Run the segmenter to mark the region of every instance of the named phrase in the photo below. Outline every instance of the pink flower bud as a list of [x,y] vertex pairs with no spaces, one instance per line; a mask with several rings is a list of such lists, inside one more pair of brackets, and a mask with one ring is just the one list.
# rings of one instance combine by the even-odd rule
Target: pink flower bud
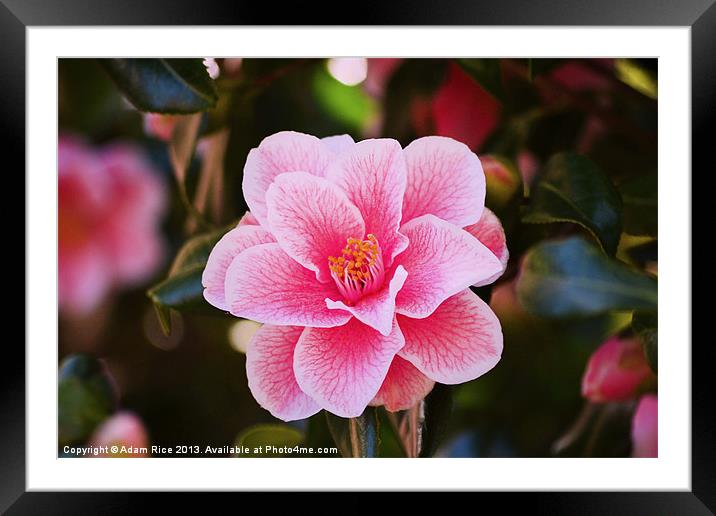
[[658,399],[656,395],[652,394],[648,394],[641,398],[633,417],[631,434],[632,438],[632,456],[637,457],[658,457]]
[[141,420],[131,412],[119,412],[100,424],[89,440],[89,446],[106,447],[108,452],[102,452],[98,457],[141,457],[149,455],[147,451],[149,440],[146,430]]
[[634,397],[644,382],[653,376],[648,364],[645,359],[640,342],[635,339],[621,339],[617,337],[613,337],[601,345],[590,358],[582,382],[582,395],[589,400],[599,403],[613,401],[623,401]]
[[515,194],[520,186],[521,180],[519,172],[495,156],[485,155],[481,155],[480,159],[486,180],[487,188],[487,204],[494,209],[498,210],[505,206]]

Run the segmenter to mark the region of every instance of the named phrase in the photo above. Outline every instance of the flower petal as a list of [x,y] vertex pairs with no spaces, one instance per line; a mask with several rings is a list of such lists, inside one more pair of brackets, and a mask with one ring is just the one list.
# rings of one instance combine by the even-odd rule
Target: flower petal
[[278,175],[287,172],[303,171],[318,176],[325,176],[325,170],[334,155],[322,141],[313,136],[291,131],[282,131],[267,137],[255,148],[249,152],[245,166],[242,186],[245,199],[252,213],[261,223],[265,223],[267,211],[265,196],[267,189]]
[[397,141],[389,139],[363,140],[342,154],[328,169],[327,178],[341,187],[351,201],[359,210],[365,222],[366,233],[371,233],[376,236],[383,252],[384,265],[389,268],[394,257],[407,247],[407,239],[398,232],[401,220],[401,208],[406,185],[406,167],[402,149]]
[[408,361],[396,354],[380,389],[370,404],[374,406],[384,406],[389,411],[393,412],[410,409],[427,396],[434,386],[435,382],[423,374]]
[[346,133],[342,135],[338,135],[326,137],[322,138],[322,142],[335,154],[340,154],[351,149],[355,143],[352,137]]
[[225,284],[227,271],[234,258],[247,248],[262,244],[276,242],[272,234],[267,230],[255,225],[244,225],[240,225],[226,233],[216,244],[209,255],[202,277],[202,284],[204,288],[204,298],[212,305],[222,310],[229,310],[225,297]]
[[351,319],[346,325],[329,329],[307,328],[299,339],[294,356],[294,369],[299,386],[323,408],[341,417],[358,417],[375,396],[383,382],[393,358],[403,345],[405,341],[395,321],[390,335],[384,336],[356,319]]
[[252,215],[250,211],[246,211],[244,215],[242,216],[237,225],[237,226],[252,225],[256,225],[256,226],[260,225],[260,222]]
[[500,359],[503,347],[503,338],[499,321],[488,305],[470,290],[466,289],[444,301],[430,317],[423,319],[412,319],[401,315],[396,318],[407,343],[400,352],[400,356],[408,360],[431,379],[444,384],[457,384],[473,380],[493,368]]
[[502,270],[502,265],[492,252],[467,232],[433,215],[424,215],[403,226],[401,230],[410,240],[410,244],[406,251],[400,256],[398,262],[404,266],[408,273],[408,278],[396,298],[396,312],[414,318],[424,318],[431,314],[444,300],[470,286],[492,276]]
[[320,410],[319,405],[303,392],[297,384],[293,369],[294,350],[304,328],[295,326],[279,326],[265,325],[259,329],[250,342],[247,350],[246,367],[249,388],[257,402],[274,416],[285,421],[289,421],[307,418]]
[[338,295],[334,284],[323,284],[315,280],[314,274],[301,266],[288,256],[276,242],[251,247],[242,252],[233,260],[226,273],[225,289],[227,306],[233,315],[269,324],[282,325],[329,327],[345,324],[351,317],[349,313],[339,310],[329,310],[325,304],[326,297]]
[[499,259],[502,266],[501,271],[492,276],[477,283],[473,286],[482,286],[490,284],[499,278],[505,271],[509,257],[509,252],[506,243],[506,238],[504,230],[500,221],[494,213],[485,207],[483,213],[478,223],[463,228],[469,233],[479,240],[482,243]]
[[359,211],[336,185],[324,179],[302,172],[280,174],[269,188],[266,195],[269,227],[283,249],[298,263],[315,272],[318,279],[323,282],[332,282],[328,261],[328,256],[339,256],[349,237],[361,238],[365,231],[363,220]]
[[404,151],[407,164],[407,186],[403,208],[403,223],[425,214],[431,214],[461,227],[478,222],[482,213],[486,192],[485,176],[479,159],[466,145],[450,138],[435,136],[428,136],[413,141]]
[[341,301],[334,301],[330,299],[326,299],[327,306],[331,309],[339,309],[347,311],[351,313],[358,319],[365,324],[370,326],[386,336],[391,333],[395,311],[395,299],[398,292],[402,287],[407,277],[407,273],[402,266],[398,266],[390,282],[379,291],[373,294],[360,299],[353,306],[349,306]]

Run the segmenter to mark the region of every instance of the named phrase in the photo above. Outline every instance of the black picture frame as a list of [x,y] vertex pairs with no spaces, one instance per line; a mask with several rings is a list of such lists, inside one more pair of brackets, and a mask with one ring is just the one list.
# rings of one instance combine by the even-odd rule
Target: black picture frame
[[[716,126],[716,0],[685,0],[667,3],[662,0],[600,0],[562,0],[481,2],[464,0],[449,3],[423,0],[393,2],[352,4],[351,25],[588,25],[685,26],[691,27],[692,113],[692,170],[703,168],[713,174],[711,135]],[[41,25],[281,25],[286,23],[323,24],[346,24],[346,18],[327,19],[310,14],[303,3],[278,9],[265,3],[177,0],[92,0],[0,0],[0,53],[2,93],[0,101],[5,163],[12,157],[15,171],[25,168],[25,57],[26,27]],[[520,506],[541,514],[653,514],[716,514],[716,425],[712,401],[716,386],[711,368],[716,361],[716,348],[706,338],[692,347],[692,492],[526,493],[478,494],[482,500],[499,503],[502,511]],[[25,353],[16,341],[5,340],[3,373],[0,377],[2,400],[0,411],[0,509],[10,514],[120,514],[137,511],[145,502],[146,493],[25,493]],[[188,509],[186,496],[160,493],[162,509],[168,511],[174,503]],[[358,494],[352,493],[343,498],[342,506],[359,511]],[[663,344],[681,346],[686,350],[689,342]],[[341,12],[326,7],[324,13]]]

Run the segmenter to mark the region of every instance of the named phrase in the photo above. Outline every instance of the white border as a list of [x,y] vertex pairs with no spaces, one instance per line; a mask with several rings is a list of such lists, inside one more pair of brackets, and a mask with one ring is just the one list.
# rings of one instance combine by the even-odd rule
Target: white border
[[[27,33],[27,389],[27,490],[178,489],[340,489],[583,490],[641,490],[664,489],[690,490],[691,419],[690,408],[690,108],[690,28],[288,28],[124,28],[63,28],[29,27]],[[659,459],[433,459],[427,460],[389,459],[343,460],[311,459],[93,459],[57,459],[56,428],[57,319],[56,300],[56,169],[57,57],[85,56],[325,56],[328,51],[333,56],[588,56],[659,57],[659,137],[660,341],[669,344],[660,348]]]

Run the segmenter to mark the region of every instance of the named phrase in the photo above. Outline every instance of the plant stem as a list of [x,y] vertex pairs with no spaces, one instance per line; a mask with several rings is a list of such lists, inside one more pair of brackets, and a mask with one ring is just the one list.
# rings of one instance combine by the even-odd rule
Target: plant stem
[[358,425],[356,418],[350,418],[348,423],[349,427],[349,434],[351,446],[351,457],[362,457]]

